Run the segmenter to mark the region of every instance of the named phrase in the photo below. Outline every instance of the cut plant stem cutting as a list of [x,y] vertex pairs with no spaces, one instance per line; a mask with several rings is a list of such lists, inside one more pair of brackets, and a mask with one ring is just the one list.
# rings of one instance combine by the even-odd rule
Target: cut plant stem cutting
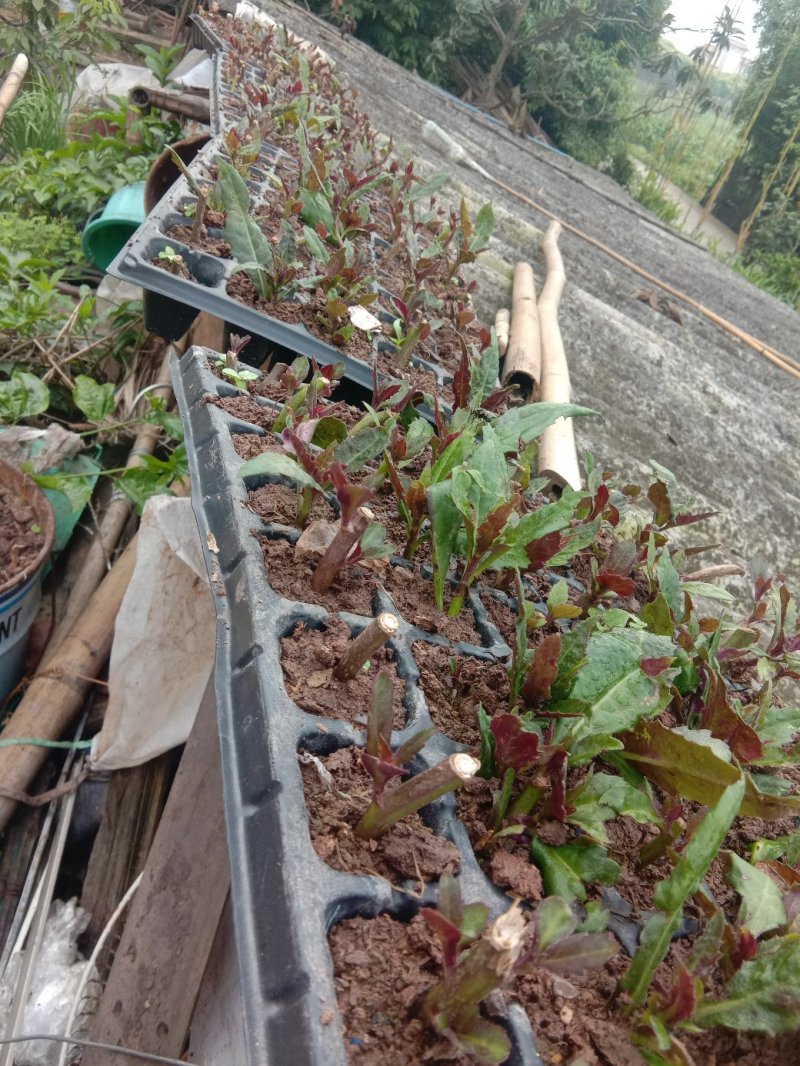
[[382,612],[354,639],[334,669],[333,676],[338,681],[350,680],[356,677],[367,661],[389,640],[396,635],[399,629],[399,619],[389,612]]
[[474,778],[480,768],[480,761],[465,753],[455,753],[435,766],[415,776],[395,789],[387,789],[380,798],[373,801],[356,827],[355,832],[357,836],[367,839],[375,839],[379,837],[395,824],[411,814],[449,792],[453,791]]

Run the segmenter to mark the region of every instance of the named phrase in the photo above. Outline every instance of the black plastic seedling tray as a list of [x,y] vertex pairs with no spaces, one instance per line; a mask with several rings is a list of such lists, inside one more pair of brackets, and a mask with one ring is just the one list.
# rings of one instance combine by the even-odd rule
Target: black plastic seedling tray
[[[431,889],[422,901],[393,888],[383,878],[341,873],[326,866],[312,849],[298,755],[301,748],[319,755],[359,740],[361,733],[349,723],[313,716],[299,709],[287,694],[282,678],[280,641],[299,621],[318,628],[329,615],[323,608],[286,599],[271,589],[256,532],[279,535],[283,528],[265,526],[247,506],[247,493],[265,479],[241,480],[231,433],[263,433],[206,401],[211,397],[236,395],[236,391],[207,368],[216,353],[195,347],[172,366],[173,382],[185,428],[195,511],[205,551],[217,616],[216,683],[236,933],[242,985],[249,1066],[292,1062],[293,1066],[338,1066],[347,1062],[326,932],[341,919],[387,913],[403,920],[411,917],[423,902],[432,902]],[[428,807],[425,818],[433,830],[455,843],[461,852],[460,881],[465,900],[484,900],[497,916],[510,902],[482,873],[457,814],[452,795]],[[395,744],[431,722],[411,648],[413,640],[448,643],[401,620],[400,636],[392,643],[399,673],[405,682],[406,726],[392,738]],[[527,1018],[520,1005],[510,1005],[505,1020],[513,1045],[512,1066],[541,1066]],[[453,654],[478,654],[490,659],[508,652],[476,597],[470,604],[485,646],[453,645]],[[460,748],[440,733],[430,740],[415,764],[421,770]],[[369,620],[352,614],[340,614],[355,633]],[[373,610],[395,609],[380,589]]]

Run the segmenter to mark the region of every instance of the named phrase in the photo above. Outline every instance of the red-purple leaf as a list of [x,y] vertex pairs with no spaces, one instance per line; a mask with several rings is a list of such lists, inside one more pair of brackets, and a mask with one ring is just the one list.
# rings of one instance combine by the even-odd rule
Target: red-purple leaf
[[684,512],[676,516],[674,521],[676,526],[682,526],[691,524],[705,520],[718,514],[718,511],[709,511],[711,512],[695,513]]
[[502,408],[511,394],[516,391],[516,386],[511,386],[497,390],[489,395],[481,404],[481,409],[491,413],[495,412]]
[[534,764],[538,756],[539,738],[537,734],[524,731],[521,719],[515,714],[508,713],[495,716],[491,721],[490,728],[495,740],[495,760],[498,770],[502,773],[511,768],[518,772]]
[[453,378],[452,387],[454,398],[454,409],[465,408],[469,405],[470,391],[470,367],[468,349],[462,342],[461,349],[461,356],[458,368]]
[[375,490],[362,485],[348,484],[343,465],[339,463],[335,463],[330,466],[329,475],[335,487],[340,508],[341,524],[345,527],[349,525],[358,508],[367,503],[375,494]]
[[567,538],[563,537],[559,531],[554,531],[532,542],[527,546],[526,550],[530,563],[530,568],[535,571],[540,569],[567,544]]
[[478,528],[476,543],[476,552],[479,556],[488,551],[497,539],[504,528],[509,517],[515,510],[521,497],[517,494],[491,511]]
[[432,908],[422,907],[420,912],[440,941],[443,954],[443,964],[446,971],[455,967],[458,961],[458,950],[461,938],[461,931],[459,927],[451,922],[439,911]]
[[568,815],[574,811],[574,807],[566,807],[566,786],[568,753],[564,751],[556,751],[551,758],[547,766],[547,771],[551,781],[550,809],[554,817],[560,821],[565,821]]
[[666,1021],[673,1024],[689,1019],[694,1011],[698,1000],[698,983],[702,987],[698,980],[694,978],[684,964],[679,961],[673,984],[665,999],[661,1013]]
[[670,666],[673,661],[671,657],[656,657],[652,658],[646,658],[641,660],[640,665],[642,670],[648,677],[655,678]]
[[558,664],[561,652],[561,636],[557,632],[547,636],[535,650],[533,659],[521,692],[522,698],[527,706],[536,707],[546,702],[550,697],[551,686],[557,678],[558,670]]
[[632,578],[603,569],[598,572],[597,579],[598,583],[601,589],[611,591],[622,597],[632,596],[635,591],[635,583]]
[[647,496],[654,508],[655,513],[654,518],[657,525],[662,526],[666,525],[670,519],[672,510],[672,506],[667,487],[665,483],[659,480],[649,487],[647,492]]
[[709,729],[714,737],[727,742],[735,756],[743,762],[752,762],[763,756],[763,745],[755,730],[740,717],[729,702],[725,682],[717,673],[711,673],[708,680],[706,696],[700,712],[702,728]]

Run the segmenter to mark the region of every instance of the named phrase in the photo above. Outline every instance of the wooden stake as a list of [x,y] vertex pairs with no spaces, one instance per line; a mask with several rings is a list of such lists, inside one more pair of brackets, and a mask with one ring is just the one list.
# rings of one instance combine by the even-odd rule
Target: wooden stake
[[[82,706],[92,680],[103,667],[110,652],[115,620],[134,567],[137,541],[135,536],[95,592],[71,630],[52,655],[46,668],[33,678],[22,700],[7,722],[0,736],[3,741],[18,738],[59,739]],[[0,780],[8,790],[25,791],[47,757],[49,749],[39,746],[21,744],[0,748]],[[16,801],[0,797],[0,832],[5,828],[16,807]]]
[[511,319],[508,346],[503,366],[501,381],[503,386],[516,384],[522,396],[526,399],[534,398],[538,389],[541,369],[541,358],[539,328],[536,304],[536,294],[533,270],[528,263],[516,263],[513,281]]
[[0,89],[0,124],[1,126],[8,109],[16,97],[29,66],[28,58],[24,53],[20,53],[16,57],[12,66]]
[[[571,398],[571,387],[568,367],[558,320],[558,310],[565,282],[563,261],[557,244],[561,229],[560,222],[552,221],[540,246],[545,259],[547,273],[538,308],[541,342],[541,374],[540,397],[543,402],[567,403]],[[539,475],[548,477],[552,485],[562,488],[566,486],[578,490],[582,486],[574,435],[573,420],[562,418],[543,432],[539,446],[538,469]]]

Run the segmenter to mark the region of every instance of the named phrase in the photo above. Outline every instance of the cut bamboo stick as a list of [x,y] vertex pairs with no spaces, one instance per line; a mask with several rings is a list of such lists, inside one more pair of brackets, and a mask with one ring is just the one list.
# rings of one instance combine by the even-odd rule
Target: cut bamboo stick
[[[0,739],[31,738],[50,740],[59,739],[82,706],[92,680],[103,667],[110,651],[116,617],[134,567],[137,541],[135,536],[95,592],[71,630],[52,655],[46,669],[33,678],[23,698],[0,734]],[[48,749],[39,746],[20,744],[0,748],[0,780],[9,790],[26,791],[48,754]],[[0,797],[0,833],[4,830],[16,807],[16,801]]]
[[501,357],[505,356],[507,349],[509,340],[510,320],[510,310],[507,308],[502,308],[497,310],[494,323],[498,344],[499,353]]
[[8,74],[0,87],[0,125],[2,125],[6,112],[14,100],[19,90],[28,68],[29,62],[27,57],[24,53],[20,53],[16,57]]
[[523,399],[537,398],[541,368],[541,357],[539,327],[537,312],[534,274],[530,264],[522,262],[515,265],[513,282],[511,318],[508,345],[504,361],[501,381],[503,386],[517,385]]
[[[571,398],[571,387],[568,367],[558,320],[558,310],[565,282],[564,265],[557,242],[562,228],[559,222],[555,221],[550,224],[540,247],[545,260],[547,272],[538,307],[541,342],[541,370],[540,399],[544,402],[567,403]],[[545,430],[540,441],[538,461],[538,475],[548,478],[552,487],[580,489],[581,483],[572,419],[562,418]]]

